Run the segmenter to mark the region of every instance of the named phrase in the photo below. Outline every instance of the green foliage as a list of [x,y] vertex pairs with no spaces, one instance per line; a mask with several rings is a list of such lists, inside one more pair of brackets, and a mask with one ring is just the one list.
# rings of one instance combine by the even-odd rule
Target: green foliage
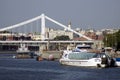
[[106,47],[113,47],[119,49],[120,47],[120,29],[119,31],[113,34],[106,34],[103,41]]
[[116,41],[117,39],[117,49],[120,49],[120,30],[116,33],[116,39],[117,37]]
[[9,31],[0,31],[0,33],[12,33]]
[[63,35],[61,36],[57,36],[53,39],[56,40],[70,40],[69,36]]

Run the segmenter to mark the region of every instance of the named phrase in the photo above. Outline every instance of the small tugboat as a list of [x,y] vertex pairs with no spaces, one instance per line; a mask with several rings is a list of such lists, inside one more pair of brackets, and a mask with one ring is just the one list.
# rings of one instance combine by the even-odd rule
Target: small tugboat
[[17,54],[15,58],[32,58],[32,55],[30,54],[30,50],[28,50],[28,48],[25,44],[21,43],[20,46],[19,45],[17,52],[16,50]]

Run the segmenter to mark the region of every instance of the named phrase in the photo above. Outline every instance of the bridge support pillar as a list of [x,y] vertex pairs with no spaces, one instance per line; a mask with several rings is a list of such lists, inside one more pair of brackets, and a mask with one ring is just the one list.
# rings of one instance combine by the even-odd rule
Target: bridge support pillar
[[45,39],[45,15],[43,13],[41,16],[41,40],[44,41]]

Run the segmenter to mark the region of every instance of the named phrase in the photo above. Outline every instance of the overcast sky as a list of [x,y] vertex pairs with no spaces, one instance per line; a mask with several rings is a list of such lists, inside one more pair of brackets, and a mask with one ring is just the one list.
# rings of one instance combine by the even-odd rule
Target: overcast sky
[[[43,13],[48,16],[60,22],[65,25],[67,25],[70,20],[72,24],[72,28],[81,28],[85,29],[90,28],[98,29],[109,28],[119,28],[120,30],[120,0],[0,0],[0,28],[13,25],[24,21],[38,16],[42,14]],[[54,25],[48,24],[45,25],[49,26],[53,26]]]

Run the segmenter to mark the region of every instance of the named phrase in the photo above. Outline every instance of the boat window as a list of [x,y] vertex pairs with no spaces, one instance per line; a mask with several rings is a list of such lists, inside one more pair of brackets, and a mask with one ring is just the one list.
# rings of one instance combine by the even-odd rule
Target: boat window
[[95,53],[89,53],[81,52],[79,53],[70,53],[68,56],[69,59],[90,59],[94,57],[95,55]]
[[79,52],[81,51],[77,49],[73,49],[75,50],[72,50],[72,52]]
[[98,58],[99,56],[100,55],[96,54],[92,57],[94,58]]
[[67,57],[67,54],[65,54],[65,57]]
[[92,57],[95,58],[101,58],[101,54],[95,53],[96,54]]
[[79,49],[91,49],[91,47],[76,47]]

